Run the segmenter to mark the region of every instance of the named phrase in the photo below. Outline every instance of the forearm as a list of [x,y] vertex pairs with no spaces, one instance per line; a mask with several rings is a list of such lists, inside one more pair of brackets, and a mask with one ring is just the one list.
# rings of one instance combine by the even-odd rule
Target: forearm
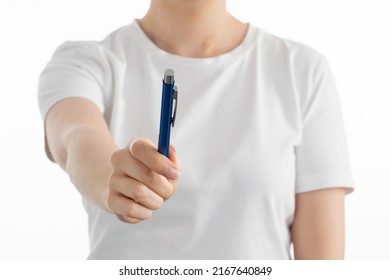
[[337,188],[333,189],[328,189],[300,194],[296,196],[296,212],[292,229],[292,238],[294,246],[294,253],[295,259],[344,259],[345,232],[344,227],[344,202],[345,190],[342,188]]
[[110,160],[111,154],[118,149],[108,135],[104,135],[99,131],[92,127],[86,126],[80,126],[72,131],[64,142],[66,156],[63,168],[65,169],[74,185],[83,196],[90,201],[104,209],[108,210],[106,202],[108,187],[108,179],[112,171]]
[[49,156],[67,172],[71,180],[78,190],[85,198],[106,210],[108,210],[106,203],[106,197],[108,186],[108,179],[112,170],[110,160],[111,154],[118,149],[112,139],[108,128],[99,110],[91,101],[81,98],[74,97],[58,102],[50,111],[47,116],[46,123],[46,136]]

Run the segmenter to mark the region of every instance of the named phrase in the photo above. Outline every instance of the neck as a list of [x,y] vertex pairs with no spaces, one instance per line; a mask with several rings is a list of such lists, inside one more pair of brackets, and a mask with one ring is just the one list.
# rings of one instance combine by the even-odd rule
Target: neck
[[145,34],[160,48],[170,53],[183,56],[194,57],[210,57],[225,53],[233,49],[240,44],[246,34],[247,26],[233,17],[226,11],[225,0],[152,0],[150,7],[147,13],[142,19],[138,21]]

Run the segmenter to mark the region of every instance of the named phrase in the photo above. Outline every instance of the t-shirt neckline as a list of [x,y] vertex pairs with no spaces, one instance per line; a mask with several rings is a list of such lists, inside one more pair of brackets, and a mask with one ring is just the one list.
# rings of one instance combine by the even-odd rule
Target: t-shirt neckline
[[137,42],[141,43],[141,47],[146,47],[153,53],[163,58],[168,60],[172,63],[178,64],[184,66],[192,67],[213,66],[224,64],[229,62],[239,57],[244,55],[251,46],[254,45],[257,29],[249,23],[246,35],[242,41],[237,47],[230,51],[213,57],[202,58],[198,58],[188,57],[177,55],[170,53],[158,47],[144,32],[141,28],[139,24],[137,19],[134,19],[132,24],[130,25],[136,33],[138,38]]

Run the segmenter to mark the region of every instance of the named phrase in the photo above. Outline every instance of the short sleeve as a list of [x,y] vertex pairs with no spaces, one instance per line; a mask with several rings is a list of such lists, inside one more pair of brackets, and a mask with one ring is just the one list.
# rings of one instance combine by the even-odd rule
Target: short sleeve
[[335,187],[345,187],[348,193],[354,189],[347,147],[346,138],[340,103],[336,84],[327,59],[325,57],[321,57],[308,77],[306,92],[300,95],[301,127],[302,131],[300,143],[295,147],[296,165],[296,193]]
[[79,42],[67,42],[58,47],[53,56],[40,75],[38,90],[38,103],[43,120],[52,106],[59,101],[71,97],[82,97],[90,100],[95,103],[103,114],[105,107],[104,105],[108,89],[111,83],[110,68],[101,46],[95,42],[89,41]]

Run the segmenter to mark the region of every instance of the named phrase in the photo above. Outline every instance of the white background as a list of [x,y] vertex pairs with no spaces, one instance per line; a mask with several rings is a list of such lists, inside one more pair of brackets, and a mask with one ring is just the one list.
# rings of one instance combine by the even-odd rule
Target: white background
[[[99,40],[117,28],[143,16],[149,4],[148,0],[30,0],[1,0],[0,5],[0,217],[0,259],[85,259],[88,253],[87,218],[82,206],[80,196],[59,167],[46,159],[43,147],[43,126],[37,103],[37,84],[39,75],[57,46],[67,40]],[[230,12],[243,21],[251,23],[271,33],[309,45],[328,57],[339,88],[355,185],[357,189],[347,197],[346,212],[347,230],[346,259],[390,259],[390,66],[390,8],[387,0],[329,0],[325,1],[307,0],[227,0]]]

